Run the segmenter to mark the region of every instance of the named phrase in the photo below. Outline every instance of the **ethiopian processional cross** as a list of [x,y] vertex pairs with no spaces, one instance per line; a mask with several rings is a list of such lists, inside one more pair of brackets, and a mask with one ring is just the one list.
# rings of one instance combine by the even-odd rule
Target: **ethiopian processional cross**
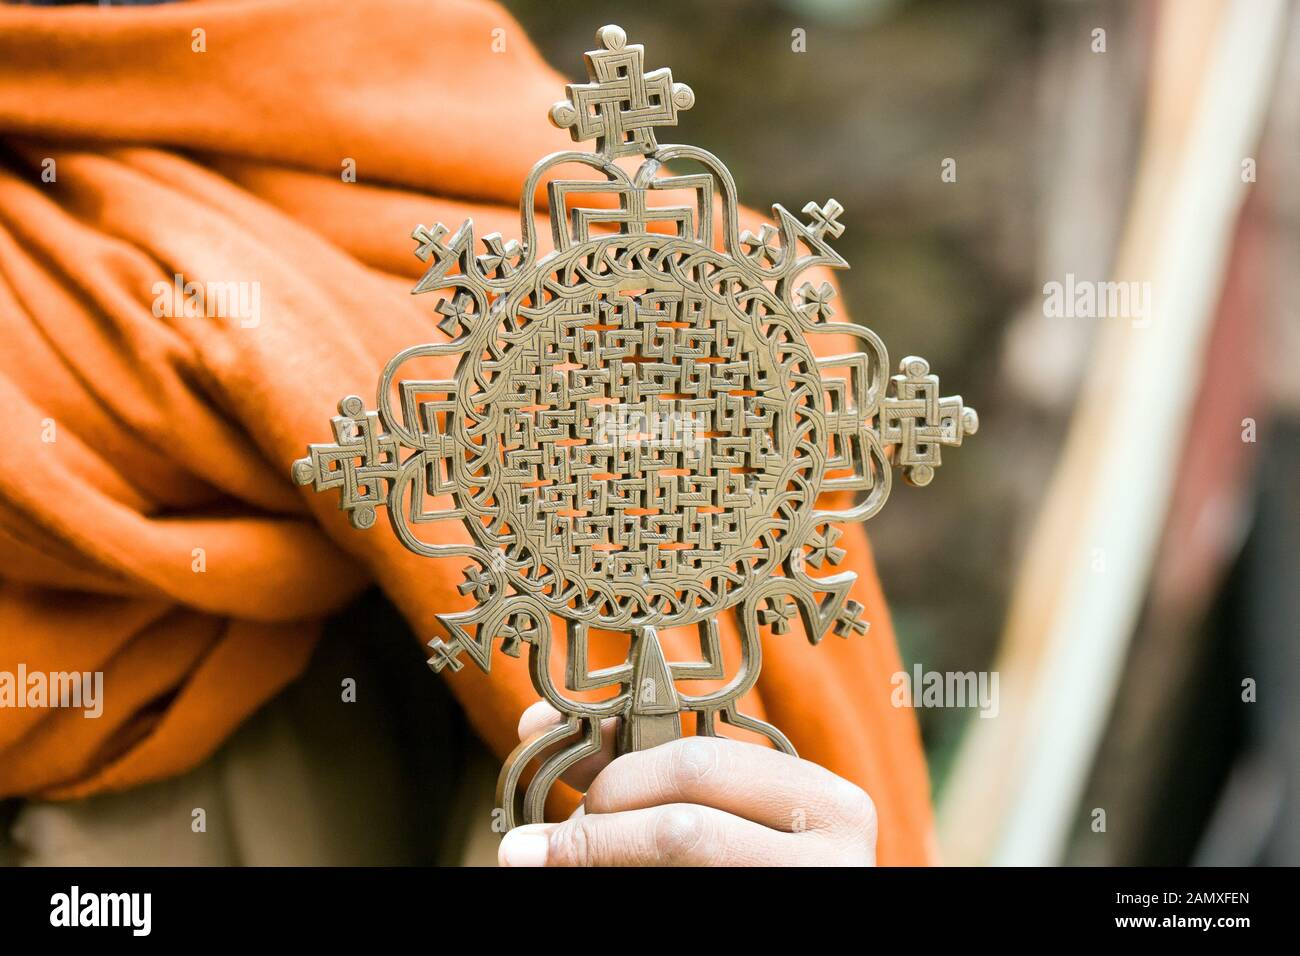
[[[960,397],[943,397],[925,359],[908,356],[891,377],[885,346],[870,328],[832,320],[832,286],[799,280],[813,267],[848,268],[830,243],[844,231],[838,202],[808,203],[799,218],[778,204],[760,232],[739,231],[736,183],[715,155],[692,145],[659,145],[654,129],[674,125],[695,96],[666,69],[644,71],[644,49],[607,25],[585,57],[590,82],[570,85],[549,119],[595,150],[557,152],[538,161],[521,188],[521,239],[474,235],[474,223],[415,228],[416,255],[430,266],[413,291],[451,290],[436,306],[447,341],[413,346],[394,356],[381,375],[375,411],[354,395],[340,401],[331,443],[315,444],[292,468],[296,482],[338,491],[354,528],[370,529],[383,505],[400,540],[416,554],[468,561],[460,589],[475,607],[437,615],[448,636],[432,641],[431,667],[461,669],[464,656],[488,672],[494,643],[513,657],[527,644],[534,689],[563,715],[561,723],[521,743],[503,767],[497,793],[506,826],[540,821],[549,788],[568,767],[600,747],[600,721],[618,717],[620,752],[648,748],[682,735],[681,713],[694,713],[696,734],[714,735],[718,720],[758,733],[789,754],[795,749],[778,728],[738,712],[737,703],[760,675],[762,630],[783,635],[796,614],[814,645],[831,629],[844,638],[867,632],[860,605],[849,599],[854,573],[809,574],[843,559],[838,525],[872,518],[890,494],[892,466],[914,486],[931,482],[943,446],[959,446],[979,422]],[[627,633],[630,650],[622,665],[591,670],[587,654],[590,629]],[[688,625],[698,630],[699,659],[667,660],[656,632]],[[458,355],[454,379],[398,379],[401,367],[419,358]],[[720,651],[717,615],[736,612],[743,653],[729,680]],[[463,521],[470,543],[433,545],[417,537],[414,527],[432,521]],[[534,193],[546,181],[552,245],[541,255],[534,219]],[[831,333],[854,337],[858,352],[816,357],[809,341]],[[566,660],[561,682],[552,673],[553,618],[563,622]],[[585,165],[603,179],[544,179],[556,166]],[[724,683],[715,691],[691,695],[678,684],[704,680]],[[596,704],[572,696],[595,688],[610,695]],[[817,506],[828,494],[850,503],[836,510]],[[663,203],[669,193],[693,197],[683,205]],[[704,172],[672,172],[688,162]],[[525,788],[524,770],[541,760]]]

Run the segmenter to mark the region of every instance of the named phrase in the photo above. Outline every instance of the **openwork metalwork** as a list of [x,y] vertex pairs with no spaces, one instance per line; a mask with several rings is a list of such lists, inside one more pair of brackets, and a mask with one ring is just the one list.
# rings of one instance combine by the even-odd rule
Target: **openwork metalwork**
[[[416,228],[417,257],[431,264],[413,291],[451,290],[435,307],[449,341],[411,346],[384,369],[374,412],[355,395],[341,400],[332,443],[316,444],[292,468],[296,482],[340,491],[340,505],[357,529],[370,528],[383,505],[401,542],[417,554],[467,560],[460,590],[475,606],[437,615],[448,636],[432,641],[431,667],[461,669],[464,656],[488,672],[494,643],[514,657],[527,645],[535,690],[563,714],[563,722],[522,743],[503,768],[498,794],[506,826],[541,820],[548,789],[568,767],[599,748],[601,719],[619,718],[619,750],[643,749],[682,735],[681,712],[695,713],[697,734],[715,735],[718,719],[754,732],[790,754],[795,748],[776,727],[737,712],[737,702],[759,678],[762,633],[785,634],[796,614],[814,645],[830,630],[845,638],[869,630],[850,594],[854,573],[809,574],[842,561],[839,524],[873,517],[890,494],[891,461],[913,485],[931,481],[943,445],[958,446],[979,422],[960,397],[943,398],[925,359],[907,356],[891,378],[886,349],[870,328],[833,320],[833,287],[799,280],[813,267],[848,268],[829,242],[843,233],[838,202],[808,203],[801,218],[773,205],[775,224],[741,232],[734,179],[717,157],[692,145],[658,145],[654,129],[673,125],[695,97],[665,69],[644,72],[644,50],[608,25],[585,58],[590,82],[570,85],[549,118],[596,150],[553,153],[536,164],[522,188],[520,240],[474,235],[474,226]],[[591,629],[627,633],[630,649],[624,664],[592,670],[587,663]],[[667,660],[657,634],[672,627],[694,627],[701,651],[696,660]],[[721,656],[717,615],[731,608],[738,617],[742,659],[730,669]],[[397,378],[412,362],[449,355],[459,357],[453,379]],[[459,521],[469,530],[465,544],[426,543],[416,529],[433,521]],[[549,196],[552,246],[543,255],[535,229],[534,196],[543,182]],[[856,338],[859,352],[819,358],[808,343],[831,332]],[[559,683],[550,667],[556,628],[564,628],[565,666]],[[561,166],[584,166],[604,178],[557,179]],[[687,694],[681,682],[720,682],[718,690]],[[844,492],[845,508],[820,507],[826,496]],[[640,166],[628,172],[620,157],[640,157]],[[541,763],[525,788],[525,769]]]

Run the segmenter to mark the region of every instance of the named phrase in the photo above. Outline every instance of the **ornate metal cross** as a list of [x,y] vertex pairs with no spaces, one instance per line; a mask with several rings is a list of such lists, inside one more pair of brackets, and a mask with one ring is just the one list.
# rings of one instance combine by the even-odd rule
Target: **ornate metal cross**
[[[718,719],[761,735],[789,754],[795,749],[776,727],[737,712],[737,701],[759,678],[762,629],[783,635],[796,613],[814,645],[831,629],[843,637],[867,632],[848,571],[815,578],[807,570],[841,562],[838,523],[866,520],[879,511],[890,491],[891,461],[913,485],[931,481],[943,445],[959,445],[979,422],[960,397],[943,398],[925,360],[907,356],[890,379],[886,349],[870,328],[832,320],[832,286],[797,282],[812,267],[848,268],[828,241],[844,232],[837,201],[803,206],[804,221],[775,204],[775,227],[739,232],[734,178],[714,155],[691,145],[658,145],[653,127],[672,126],[695,97],[665,69],[644,73],[644,51],[615,26],[603,27],[586,59],[590,82],[570,85],[549,118],[580,142],[595,138],[595,152],[564,151],[539,160],[521,188],[521,242],[486,234],[477,245],[470,220],[452,234],[441,224],[415,229],[416,255],[431,265],[412,291],[452,290],[436,307],[447,342],[415,345],[391,359],[379,382],[377,412],[353,395],[340,401],[332,444],[315,444],[292,468],[296,482],[336,490],[353,526],[366,530],[383,504],[400,541],[417,554],[469,560],[460,589],[476,606],[437,615],[448,636],[432,641],[431,667],[461,669],[463,655],[488,672],[493,642],[514,657],[528,644],[533,686],[565,719],[521,744],[502,768],[498,795],[506,825],[540,821],[549,788],[569,766],[599,748],[601,719],[619,718],[621,751],[647,748],[682,735],[681,712],[695,713],[697,734],[714,735]],[[548,181],[552,247],[542,255],[534,223],[533,197],[548,172],[576,163],[604,178]],[[624,631],[631,646],[625,663],[592,671],[587,662],[591,629]],[[697,628],[699,660],[666,660],[657,631],[682,625]],[[729,677],[720,649],[717,614],[736,609],[743,657]],[[453,379],[396,378],[407,364],[438,355],[459,357]],[[469,544],[428,543],[415,535],[417,526],[442,519],[464,522]],[[829,333],[853,336],[861,351],[819,359],[808,341]],[[549,667],[556,620],[565,627],[566,665],[561,687]],[[857,502],[842,509],[818,508],[821,495],[853,491]],[[687,694],[679,681],[723,681],[717,691]],[[591,689],[608,692],[598,704],[571,696]],[[634,173],[614,161],[624,156],[642,157]],[[701,173],[669,172],[669,164],[694,163]],[[526,766],[541,763],[520,797]],[[670,190],[692,200],[664,205]]]

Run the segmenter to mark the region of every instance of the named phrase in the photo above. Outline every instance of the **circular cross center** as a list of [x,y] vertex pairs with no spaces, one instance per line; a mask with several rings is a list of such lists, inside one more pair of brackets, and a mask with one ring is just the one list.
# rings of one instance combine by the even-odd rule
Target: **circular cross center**
[[[688,269],[650,271],[640,255],[620,244],[622,269],[573,279],[562,265],[547,272],[560,280],[562,303],[535,319],[509,314],[496,344],[500,362],[475,361],[475,382],[489,382],[470,401],[492,423],[481,457],[493,479],[493,519],[476,527],[484,544],[501,548],[511,564],[536,582],[550,574],[550,593],[574,614],[593,614],[600,622],[683,623],[733,603],[752,579],[784,556],[793,519],[813,503],[818,471],[800,423],[818,412],[800,396],[815,365],[791,318],[773,313],[781,303],[764,288],[738,295],[735,276],[721,278],[702,262]],[[707,287],[694,279],[703,271],[711,274]],[[695,258],[714,255],[696,246]]]

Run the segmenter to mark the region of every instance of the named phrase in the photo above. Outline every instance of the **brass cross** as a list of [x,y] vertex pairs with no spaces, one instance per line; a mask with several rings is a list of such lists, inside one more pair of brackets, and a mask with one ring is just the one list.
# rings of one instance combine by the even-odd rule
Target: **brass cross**
[[[885,346],[867,327],[833,320],[833,286],[798,280],[814,267],[848,268],[829,242],[844,233],[839,202],[807,203],[800,219],[778,204],[759,233],[738,230],[735,180],[720,160],[698,146],[657,144],[653,128],[673,126],[694,95],[665,69],[644,73],[644,50],[609,25],[586,58],[590,83],[570,85],[550,118],[579,142],[596,139],[595,152],[558,152],[539,161],[521,187],[521,238],[475,237],[473,223],[415,228],[416,255],[429,266],[413,292],[445,290],[435,307],[447,341],[415,345],[393,357],[380,379],[375,411],[354,395],[340,401],[331,443],[316,444],[292,468],[296,482],[335,490],[354,527],[368,529],[383,505],[401,542],[417,554],[465,561],[458,591],[474,606],[437,615],[447,635],[431,642],[431,668],[460,670],[465,655],[487,672],[494,643],[514,657],[527,645],[535,690],[563,714],[563,722],[521,743],[502,770],[498,791],[506,825],[540,821],[548,790],[567,768],[600,746],[600,720],[618,717],[620,751],[648,748],[682,735],[681,712],[694,713],[697,734],[715,735],[719,720],[752,732],[791,754],[795,748],[778,728],[740,713],[736,705],[760,674],[762,632],[786,634],[796,614],[812,644],[831,631],[846,638],[869,633],[861,604],[849,598],[855,573],[809,574],[844,560],[838,525],[876,515],[889,493],[893,465],[914,485],[932,481],[942,445],[957,446],[979,423],[960,397],[943,398],[925,360],[908,356],[892,378]],[[605,179],[550,181],[551,249],[543,253],[536,233],[532,197],[550,169],[583,163]],[[586,659],[591,628],[626,632],[631,647],[623,665],[591,670]],[[699,659],[669,660],[657,635],[662,629],[690,625],[699,636]],[[402,367],[423,357],[458,356],[453,379],[398,378]],[[463,521],[471,544],[433,544],[417,534],[425,522]],[[741,638],[741,661],[723,661],[716,620],[734,610]],[[818,358],[809,343],[829,333],[853,337],[861,351]],[[552,677],[553,618],[564,621],[564,678]],[[612,208],[570,207],[569,197],[603,192],[618,203]],[[656,204],[665,189],[689,190],[696,199],[686,207]],[[664,166],[679,159],[704,167],[703,174],[668,175]],[[726,681],[719,690],[692,694],[677,687],[685,681]],[[855,492],[847,508],[825,507],[824,494]],[[611,691],[599,704],[571,696],[593,688]],[[641,155],[641,169],[629,174],[614,159]],[[520,783],[531,763],[540,765],[525,788]]]

